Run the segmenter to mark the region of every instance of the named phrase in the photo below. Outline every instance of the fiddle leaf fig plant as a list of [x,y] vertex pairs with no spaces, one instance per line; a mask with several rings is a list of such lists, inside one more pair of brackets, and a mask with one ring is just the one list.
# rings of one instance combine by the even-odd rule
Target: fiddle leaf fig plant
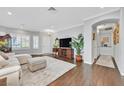
[[60,39],[56,38],[54,43],[53,46],[55,48],[59,48],[59,40]]
[[84,36],[81,34],[79,34],[78,37],[74,37],[72,38],[72,42],[70,42],[70,43],[73,49],[74,47],[76,50],[76,54],[79,55],[80,55],[82,50],[84,47]]

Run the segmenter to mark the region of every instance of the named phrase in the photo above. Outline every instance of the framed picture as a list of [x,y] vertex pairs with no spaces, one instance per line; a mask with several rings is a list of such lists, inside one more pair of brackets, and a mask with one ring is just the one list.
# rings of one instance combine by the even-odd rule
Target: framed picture
[[113,34],[113,41],[114,45],[115,45],[119,43],[119,37],[120,39],[119,32],[119,24],[116,24],[115,27]]
[[91,40],[95,40],[95,32],[91,35],[93,35],[93,39]]
[[100,38],[101,46],[106,46],[106,48],[109,44],[110,46],[110,37],[106,36],[104,36]]

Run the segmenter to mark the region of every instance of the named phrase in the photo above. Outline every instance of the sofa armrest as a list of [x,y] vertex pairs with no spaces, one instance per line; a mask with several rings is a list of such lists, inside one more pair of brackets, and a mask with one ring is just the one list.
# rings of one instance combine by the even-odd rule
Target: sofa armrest
[[13,73],[20,70],[22,68],[19,66],[11,66],[13,67],[9,67],[0,69],[0,77],[3,76]]

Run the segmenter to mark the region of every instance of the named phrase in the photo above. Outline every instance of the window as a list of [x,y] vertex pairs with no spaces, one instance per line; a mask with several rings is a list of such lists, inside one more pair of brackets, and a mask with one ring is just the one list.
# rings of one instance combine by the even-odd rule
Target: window
[[18,49],[21,48],[19,49],[24,48],[30,48],[30,36],[21,34],[11,34],[12,38],[12,46],[14,49]]
[[6,34],[5,32],[0,31],[0,36],[2,36]]
[[37,36],[33,36],[33,47],[34,49],[38,49],[39,47],[39,37]]
[[30,46],[30,37],[28,36],[22,36],[21,41],[21,47],[24,48],[29,48]]

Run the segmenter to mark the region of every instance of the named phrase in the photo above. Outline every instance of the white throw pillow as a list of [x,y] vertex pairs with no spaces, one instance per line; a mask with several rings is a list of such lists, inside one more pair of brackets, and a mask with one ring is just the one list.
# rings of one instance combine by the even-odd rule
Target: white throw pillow
[[0,69],[9,64],[0,54]]

